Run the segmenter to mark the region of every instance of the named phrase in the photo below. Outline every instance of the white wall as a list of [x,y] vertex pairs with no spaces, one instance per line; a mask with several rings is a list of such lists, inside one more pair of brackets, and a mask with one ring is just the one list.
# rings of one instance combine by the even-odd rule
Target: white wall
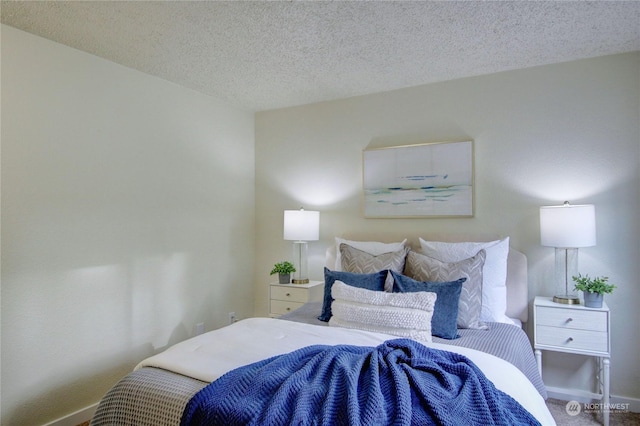
[[[640,274],[640,226],[640,53],[633,53],[520,70],[293,108],[263,112],[256,114],[256,314],[267,314],[269,271],[275,261],[290,257],[290,244],[282,239],[282,210],[303,206],[321,211],[321,241],[310,243],[310,278],[322,278],[323,252],[334,236],[391,240],[408,237],[435,232],[492,234],[511,237],[512,246],[528,254],[530,297],[552,294],[553,249],[539,246],[539,206],[564,202],[596,204],[598,246],[580,250],[580,272],[607,276],[620,287],[606,299],[612,310],[612,394],[640,400],[640,340],[635,337],[640,318],[640,289],[637,278]],[[364,219],[361,213],[362,149],[445,140],[475,140],[475,218],[465,219]],[[588,389],[591,364],[586,357],[544,355],[544,381],[553,387]]]
[[195,324],[203,322],[207,331],[227,324],[227,313],[234,309],[240,318],[253,314],[252,273],[254,229],[254,114],[237,110],[210,97],[3,25],[2,30],[2,370],[2,425],[42,424],[97,402],[104,392],[142,359],[194,334]]

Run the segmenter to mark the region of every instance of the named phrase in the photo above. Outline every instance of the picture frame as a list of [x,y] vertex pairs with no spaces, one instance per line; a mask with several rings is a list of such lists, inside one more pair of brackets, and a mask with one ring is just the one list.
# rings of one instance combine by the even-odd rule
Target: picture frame
[[369,218],[405,218],[474,217],[474,148],[473,140],[449,142],[437,142],[371,149],[364,149],[363,157],[364,217]]

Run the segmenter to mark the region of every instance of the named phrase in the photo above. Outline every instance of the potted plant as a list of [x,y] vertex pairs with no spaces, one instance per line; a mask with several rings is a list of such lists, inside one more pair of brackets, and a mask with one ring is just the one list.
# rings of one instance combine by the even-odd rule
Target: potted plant
[[573,276],[572,279],[576,283],[574,289],[579,291],[583,291],[584,297],[584,303],[586,307],[597,308],[601,308],[603,300],[604,294],[608,294],[612,293],[616,286],[612,284],[607,283],[609,277],[596,277],[592,279],[587,275],[583,276],[579,273],[578,276]]
[[288,284],[291,282],[290,278],[290,274],[297,271],[291,262],[287,261],[281,261],[283,262],[276,263],[273,268],[270,274],[271,275],[275,274],[279,274],[279,284]]

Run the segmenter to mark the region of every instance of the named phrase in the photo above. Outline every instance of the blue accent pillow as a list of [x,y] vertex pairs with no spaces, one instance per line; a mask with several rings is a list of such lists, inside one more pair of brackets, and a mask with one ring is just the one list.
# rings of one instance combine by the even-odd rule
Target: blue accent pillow
[[360,288],[377,291],[384,291],[384,286],[388,271],[385,270],[370,274],[366,274],[337,271],[332,271],[325,267],[324,270],[325,281],[323,305],[321,313],[318,319],[325,322],[329,321],[332,315],[331,306],[333,300],[331,293],[332,287],[335,281],[341,281],[348,285]]
[[395,272],[391,271],[394,280],[393,291],[402,293],[409,292],[418,292],[423,291],[436,293],[437,297],[431,322],[431,327],[432,335],[446,339],[455,339],[459,337],[457,333],[457,319],[459,302],[462,286],[467,278],[461,278],[456,281],[446,282],[425,282],[417,281],[411,278]]

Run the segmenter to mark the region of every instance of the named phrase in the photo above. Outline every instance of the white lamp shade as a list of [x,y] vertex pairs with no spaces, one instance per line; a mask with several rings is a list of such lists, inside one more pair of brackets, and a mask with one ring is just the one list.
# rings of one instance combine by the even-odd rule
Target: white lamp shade
[[315,241],[319,239],[319,211],[308,211],[302,209],[298,210],[284,210],[284,240],[303,241]]
[[567,203],[565,205],[559,206],[546,206],[540,207],[540,221],[541,245],[559,248],[572,248],[587,247],[596,245],[596,236],[595,213],[594,205],[571,205]]

